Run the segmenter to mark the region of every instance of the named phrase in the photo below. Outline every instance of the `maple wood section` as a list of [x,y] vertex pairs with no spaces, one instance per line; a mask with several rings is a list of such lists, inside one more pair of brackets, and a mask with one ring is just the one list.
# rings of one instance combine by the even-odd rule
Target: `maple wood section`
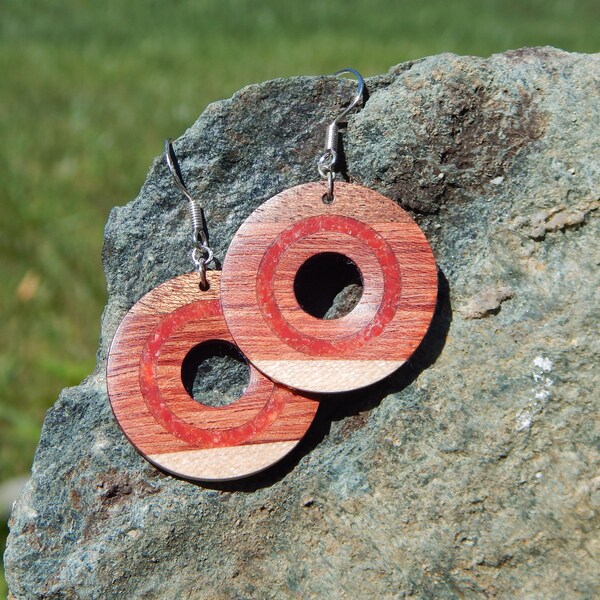
[[117,421],[130,442],[150,461],[161,468],[178,476],[207,481],[221,481],[247,476],[269,467],[291,451],[309,428],[317,409],[318,403],[271,381],[249,364],[250,381],[245,391],[237,401],[224,407],[209,407],[191,398],[185,389],[181,377],[182,363],[189,351],[202,342],[218,340],[234,343],[222,314],[220,299],[220,272],[208,272],[210,290],[200,291],[197,273],[182,275],[166,282],[146,294],[126,315],[116,333],[109,353],[107,367],[107,385],[110,402]]
[[[251,214],[234,236],[223,265],[221,294],[224,315],[233,337],[250,362],[272,379],[290,387],[311,392],[341,392],[369,385],[392,373],[410,357],[425,335],[434,312],[437,295],[437,271],[432,251],[423,233],[408,213],[391,200],[372,190],[354,184],[335,183],[335,201],[329,205],[322,202],[326,187],[324,183],[316,182],[290,188],[270,199]],[[349,257],[359,269],[363,284],[362,298],[350,313],[338,319],[324,320],[309,315],[299,305],[294,292],[294,279],[301,265],[313,256],[325,252],[335,252]]]

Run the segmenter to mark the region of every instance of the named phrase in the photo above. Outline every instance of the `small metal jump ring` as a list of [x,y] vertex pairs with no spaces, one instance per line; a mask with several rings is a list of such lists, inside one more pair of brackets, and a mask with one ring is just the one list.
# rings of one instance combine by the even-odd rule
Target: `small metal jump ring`
[[204,249],[206,253],[205,262],[207,264],[211,263],[214,259],[214,254],[211,248],[207,246],[203,246],[203,250]]
[[333,171],[333,168],[337,160],[337,152],[332,149],[328,149],[320,158],[318,162],[318,171],[322,178],[327,177],[329,172]]
[[334,190],[335,172],[329,171],[327,174],[327,191],[322,198],[323,202],[327,204],[331,204],[334,200]]
[[201,248],[194,248],[192,251],[192,261],[196,267],[198,273],[200,278],[200,287],[203,289],[207,289],[208,285],[207,276],[206,278],[207,268],[206,270],[207,259],[201,256],[201,252],[205,249]]
[[213,261],[214,257],[213,251],[205,246],[196,246],[192,251],[192,260],[194,265],[198,266],[202,261],[205,265]]
[[207,277],[207,272],[205,264],[203,263],[201,267],[198,270],[200,282],[199,285],[202,290],[204,290],[208,289],[209,285]]

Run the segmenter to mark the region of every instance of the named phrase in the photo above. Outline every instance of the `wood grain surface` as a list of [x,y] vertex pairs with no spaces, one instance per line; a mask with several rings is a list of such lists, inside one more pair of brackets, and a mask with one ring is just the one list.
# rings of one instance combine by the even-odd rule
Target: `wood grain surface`
[[208,275],[210,290],[200,291],[198,273],[186,274],[170,280],[152,290],[136,303],[126,315],[116,333],[109,354],[107,368],[107,383],[110,402],[117,421],[132,444],[151,462],[170,473],[187,478],[208,481],[235,479],[261,471],[279,460],[293,449],[312,423],[318,403],[271,381],[250,364],[250,382],[240,399],[224,407],[209,407],[191,398],[184,387],[181,376],[182,363],[188,353],[199,344],[212,340],[233,341],[222,314],[220,299],[220,273],[212,270]]
[[[391,200],[372,190],[354,184],[336,183],[334,203],[324,204],[325,183],[315,182],[290,188],[271,198],[250,215],[234,236],[223,265],[221,294],[224,316],[236,343],[252,364],[272,379],[293,388],[313,392],[342,392],[372,384],[393,372],[407,360],[420,343],[430,324],[437,298],[437,271],[432,251],[423,233],[408,213]],[[301,308],[294,293],[294,280],[299,268],[311,257],[324,252],[335,252],[349,257],[361,272],[363,295],[352,311],[339,319],[323,320],[310,315]]]

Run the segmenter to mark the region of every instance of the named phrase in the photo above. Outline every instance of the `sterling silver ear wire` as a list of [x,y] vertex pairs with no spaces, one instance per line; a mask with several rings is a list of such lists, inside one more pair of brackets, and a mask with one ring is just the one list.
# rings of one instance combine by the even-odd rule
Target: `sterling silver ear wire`
[[200,287],[205,290],[208,286],[208,282],[206,276],[206,266],[214,260],[214,254],[208,243],[208,237],[205,224],[204,211],[202,206],[191,196],[181,178],[177,164],[177,159],[170,139],[166,139],[164,147],[164,152],[166,163],[176,185],[188,201],[188,205],[192,226],[192,240],[193,248],[191,254],[191,259],[199,274],[200,278]]
[[338,154],[339,122],[348,114],[352,111],[363,98],[365,83],[363,78],[357,70],[350,68],[343,68],[332,75],[339,76],[346,73],[350,73],[356,77],[358,82],[357,93],[347,108],[334,119],[327,128],[325,151],[318,161],[318,170],[321,177],[326,178],[328,186],[327,191],[323,199],[325,203],[331,203],[334,198],[334,184]]

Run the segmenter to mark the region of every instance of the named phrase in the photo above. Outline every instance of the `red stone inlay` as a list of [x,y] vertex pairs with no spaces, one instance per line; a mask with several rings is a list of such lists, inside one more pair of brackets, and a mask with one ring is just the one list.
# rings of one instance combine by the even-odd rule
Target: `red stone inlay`
[[[215,408],[200,404],[185,394],[166,394],[161,391],[157,377],[157,367],[162,358],[161,353],[169,339],[177,330],[191,321],[199,321],[197,344],[215,338],[214,334],[203,338],[201,324],[202,319],[222,315],[219,300],[197,302],[183,306],[163,318],[148,338],[140,357],[139,376],[140,389],[149,411],[162,428],[176,437],[196,448],[205,448],[235,446],[247,442],[270,426],[277,418],[283,409],[290,392],[284,389],[275,388],[275,384],[260,374],[252,366],[250,382],[244,395],[236,402],[227,406]],[[185,403],[186,412],[193,415],[193,423],[183,419],[168,405]],[[243,409],[262,405],[257,414],[245,422],[239,423],[239,416],[245,414]],[[212,423],[211,427],[200,426],[205,420]],[[222,336],[228,342],[229,336]]]
[[[395,254],[387,242],[373,229],[364,223],[352,218],[339,215],[320,215],[301,220],[286,229],[273,241],[262,258],[258,272],[256,288],[258,305],[266,322],[274,333],[287,344],[298,351],[311,356],[344,358],[351,357],[353,352],[381,334],[387,324],[394,318],[401,296],[401,279],[400,270]],[[299,240],[309,235],[324,231],[328,231],[346,234],[364,243],[376,256],[383,274],[383,288],[380,305],[374,317],[360,329],[346,336],[333,339],[318,338],[301,333],[289,323],[276,301],[274,283],[280,259],[291,246]],[[327,251],[327,247],[315,250],[314,254]],[[307,322],[312,318],[307,314]],[[357,264],[360,271],[362,265]]]

